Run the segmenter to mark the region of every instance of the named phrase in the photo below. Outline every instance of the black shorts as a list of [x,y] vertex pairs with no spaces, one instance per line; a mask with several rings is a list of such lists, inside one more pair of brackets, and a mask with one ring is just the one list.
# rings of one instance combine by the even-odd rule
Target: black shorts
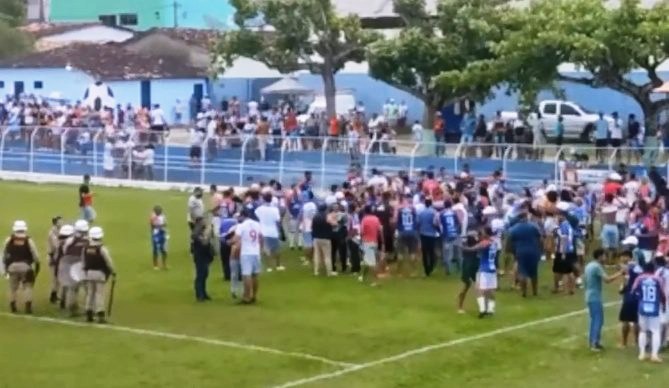
[[399,234],[398,243],[398,252],[401,253],[416,254],[419,242],[418,235],[416,232],[403,232]]
[[202,147],[200,146],[191,146],[189,156],[190,154],[190,158],[201,158],[202,152]]
[[383,244],[379,244],[380,249],[387,254],[393,254],[395,251],[395,241],[394,230],[391,230],[390,227],[383,226],[384,229]]
[[575,265],[577,262],[577,256],[575,252],[565,254],[559,253],[555,253],[555,258],[553,262],[553,273],[558,274],[570,274],[574,272]]
[[478,258],[474,256],[475,257],[464,257],[463,259],[461,279],[464,284],[468,286],[476,282],[476,279],[479,265]]
[[611,139],[610,142],[611,146],[615,148],[617,148],[621,146],[622,140],[620,139]]
[[596,139],[595,142],[596,147],[607,147],[608,145],[608,140],[606,139]]
[[619,322],[637,323],[638,319],[638,302],[633,300],[631,301],[624,301],[621,307],[619,315]]

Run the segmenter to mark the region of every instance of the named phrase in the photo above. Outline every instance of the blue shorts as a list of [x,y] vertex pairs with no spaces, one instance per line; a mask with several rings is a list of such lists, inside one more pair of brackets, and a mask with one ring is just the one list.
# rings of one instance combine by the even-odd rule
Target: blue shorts
[[313,248],[313,241],[312,232],[303,232],[303,246],[306,248]]
[[259,274],[261,271],[261,260],[259,255],[241,255],[240,258],[241,272],[242,276],[250,276]]
[[280,247],[280,242],[278,238],[270,237],[263,237],[263,247],[266,254],[274,254],[278,252]]
[[81,219],[85,220],[89,222],[94,221],[96,217],[96,213],[93,207],[89,206],[85,206],[81,208]]
[[602,248],[607,249],[614,249],[618,248],[619,242],[619,230],[617,225],[607,224],[603,226],[601,232],[600,237],[602,241]]
[[524,278],[535,279],[538,275],[538,264],[540,260],[540,256],[534,255],[529,255],[525,254],[517,256],[517,269],[519,274]]
[[164,232],[160,232],[156,233],[154,232],[152,236],[152,245],[153,255],[156,256],[160,253],[165,253],[166,251],[166,236]]

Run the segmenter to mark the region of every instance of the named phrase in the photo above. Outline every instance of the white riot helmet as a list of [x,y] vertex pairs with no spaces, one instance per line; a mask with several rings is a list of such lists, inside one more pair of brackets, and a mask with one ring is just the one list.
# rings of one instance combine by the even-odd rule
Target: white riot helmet
[[100,240],[104,237],[104,233],[102,228],[100,227],[92,227],[89,232],[89,237],[94,240]]
[[67,224],[62,226],[61,227],[59,231],[59,236],[65,237],[69,237],[73,235],[74,233],[74,227],[71,225]]
[[74,225],[74,229],[76,232],[83,233],[87,233],[89,230],[89,223],[85,220],[77,220]]
[[21,220],[15,220],[12,227],[12,232],[15,233],[26,233],[28,229],[27,223],[25,221]]

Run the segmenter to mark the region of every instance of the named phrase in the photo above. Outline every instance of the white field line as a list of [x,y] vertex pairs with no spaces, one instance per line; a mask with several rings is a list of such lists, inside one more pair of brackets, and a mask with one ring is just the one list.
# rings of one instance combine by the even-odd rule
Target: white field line
[[[578,334],[567,337],[561,340],[557,341],[550,345],[554,346],[557,346],[564,345],[573,341],[585,338],[589,335],[589,333],[586,333],[582,334]],[[602,333],[612,330],[616,329],[618,326],[614,324],[612,325],[604,326],[602,329]]]
[[315,361],[334,366],[349,368],[356,364],[337,361],[323,357],[306,353],[285,351],[277,349],[209,338],[149,330],[121,326],[92,324],[61,319],[28,315],[22,315],[6,313],[0,313],[0,317],[16,318],[74,327],[90,328],[127,333],[143,336],[157,337],[190,342],[204,343],[210,345],[272,354],[289,357]]
[[[577,316],[587,312],[588,311],[584,309],[567,313],[536,320],[483,333],[423,347],[408,351],[392,356],[361,364],[353,365],[335,372],[325,373],[302,379],[291,381],[272,388],[288,388],[330,379],[365,369],[385,364],[399,361],[410,357],[440,349],[452,347],[459,345],[489,338],[529,328],[536,326]],[[607,307],[617,305],[621,302],[610,302],[603,305]]]

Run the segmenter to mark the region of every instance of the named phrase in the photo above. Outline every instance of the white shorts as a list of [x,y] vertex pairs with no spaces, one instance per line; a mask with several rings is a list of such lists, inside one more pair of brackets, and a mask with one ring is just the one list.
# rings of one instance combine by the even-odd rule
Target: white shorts
[[639,329],[642,331],[660,332],[661,326],[661,316],[656,317],[652,317],[644,316],[639,315],[638,320]]
[[378,248],[377,244],[369,243],[363,243],[363,260],[365,265],[369,267],[374,267],[377,263],[377,256]]
[[497,273],[482,272],[478,272],[477,277],[477,282],[479,290],[494,290],[498,288],[497,277]]
[[242,276],[250,276],[259,274],[262,271],[260,255],[240,255],[240,260],[241,272]]

